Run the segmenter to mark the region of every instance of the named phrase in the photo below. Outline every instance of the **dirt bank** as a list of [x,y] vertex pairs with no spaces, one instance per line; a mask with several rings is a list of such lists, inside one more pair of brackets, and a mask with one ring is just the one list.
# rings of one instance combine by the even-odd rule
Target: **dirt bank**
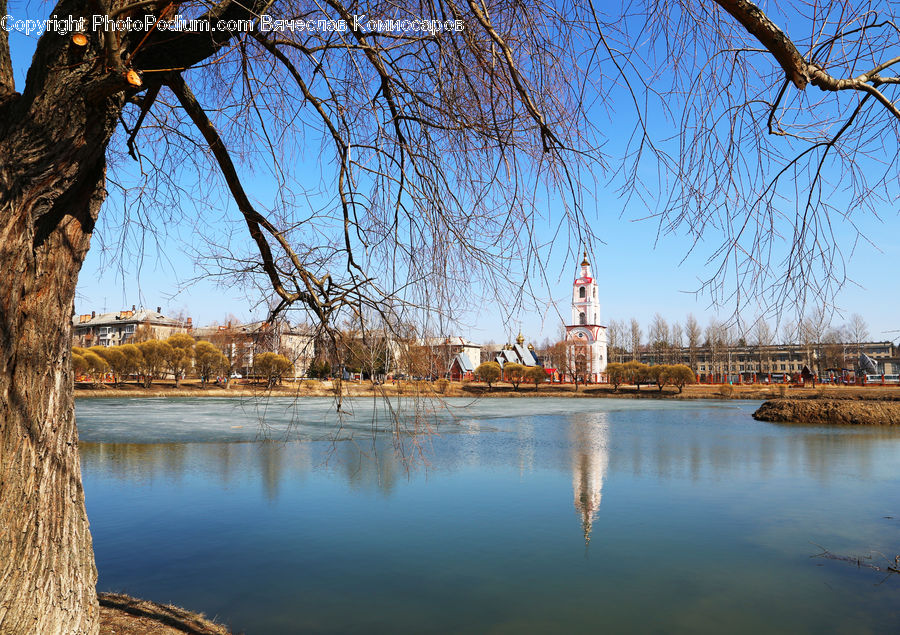
[[887,401],[840,399],[793,399],[789,398],[766,401],[753,413],[753,417],[758,420],[774,422],[788,422],[822,424],[887,425],[896,424],[900,425],[900,401]]
[[230,635],[230,631],[225,627],[206,618],[201,614],[193,613],[177,607],[141,600],[123,594],[99,593],[101,623],[100,635],[181,635],[188,633],[196,635]]

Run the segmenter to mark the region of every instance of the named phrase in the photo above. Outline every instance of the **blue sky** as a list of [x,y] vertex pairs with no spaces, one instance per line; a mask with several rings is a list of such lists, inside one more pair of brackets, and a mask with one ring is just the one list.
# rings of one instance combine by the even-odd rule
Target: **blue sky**
[[[626,207],[610,188],[597,191],[596,208],[589,217],[595,232],[605,242],[592,244],[592,265],[600,284],[602,320],[637,318],[645,329],[657,311],[670,322],[683,322],[687,313],[693,313],[703,325],[714,315],[727,316],[732,307],[711,307],[708,297],[693,294],[710,271],[704,262],[722,238],[710,232],[694,252],[684,259],[691,245],[685,236],[658,235],[655,220],[638,221],[647,211],[636,206]],[[253,292],[233,287],[221,287],[206,279],[186,286],[198,273],[190,256],[184,252],[200,245],[200,237],[187,221],[172,228],[160,247],[147,242],[143,260],[111,258],[110,252],[92,248],[82,270],[76,301],[76,313],[123,309],[133,305],[162,306],[164,313],[189,315],[200,325],[234,314],[241,319],[256,319],[266,314]],[[855,219],[859,227],[877,246],[859,245],[848,264],[848,274],[857,284],[848,284],[835,299],[845,319],[852,312],[860,312],[868,322],[872,339],[900,340],[900,316],[900,297],[896,280],[900,263],[900,218],[895,208],[882,210],[880,219],[870,217]],[[464,316],[458,332],[478,342],[511,340],[520,329],[532,341],[557,338],[562,320],[568,319],[571,284],[580,256],[580,246],[572,245],[568,254],[558,246],[548,259],[547,271],[550,287],[542,292],[543,299],[537,303],[526,302],[526,309],[506,321],[503,310],[490,297],[478,313]],[[21,89],[35,39],[12,33],[11,41],[18,85]],[[271,185],[258,173],[245,177],[250,193],[264,204],[272,197]],[[608,126],[603,130],[611,148],[621,147],[631,127]],[[115,244],[115,231],[101,227],[94,246]],[[19,17],[34,17],[31,5],[13,2],[9,12]],[[123,202],[113,193],[102,214],[117,215]],[[550,200],[548,228],[554,223],[559,203]],[[838,325],[842,319],[838,314],[833,322]]]

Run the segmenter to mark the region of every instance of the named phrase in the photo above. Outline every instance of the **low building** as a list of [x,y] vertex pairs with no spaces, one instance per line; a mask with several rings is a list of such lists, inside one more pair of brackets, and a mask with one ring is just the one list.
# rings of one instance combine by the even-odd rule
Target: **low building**
[[460,351],[453,359],[450,365],[449,372],[451,381],[457,381],[470,380],[474,379],[475,366],[473,366],[469,356]]
[[525,346],[524,341],[524,337],[520,332],[516,339],[516,344],[512,345],[508,344],[498,351],[493,360],[499,364],[501,369],[508,363],[516,363],[527,367],[531,367],[541,365],[532,345]]

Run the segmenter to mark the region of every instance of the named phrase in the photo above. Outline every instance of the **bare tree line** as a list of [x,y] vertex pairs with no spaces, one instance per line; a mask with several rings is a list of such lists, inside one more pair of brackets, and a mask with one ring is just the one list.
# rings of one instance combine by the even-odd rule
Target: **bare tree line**
[[808,367],[842,368],[849,358],[857,359],[862,351],[862,344],[870,340],[870,331],[862,315],[854,312],[845,323],[833,325],[824,310],[817,310],[798,321],[785,321],[774,327],[765,318],[759,317],[746,324],[722,321],[712,316],[704,328],[692,313],[688,314],[682,323],[674,322],[670,325],[661,313],[655,313],[648,327],[646,339],[637,318],[628,320],[611,319],[607,327],[609,358],[612,362],[638,361],[642,355],[650,354],[653,363],[668,364],[681,362],[686,358],[692,368],[696,369],[700,352],[709,357],[713,364],[723,364],[729,350],[735,347],[750,347],[758,351],[760,365],[770,364],[771,348],[779,346],[799,346],[804,350]]

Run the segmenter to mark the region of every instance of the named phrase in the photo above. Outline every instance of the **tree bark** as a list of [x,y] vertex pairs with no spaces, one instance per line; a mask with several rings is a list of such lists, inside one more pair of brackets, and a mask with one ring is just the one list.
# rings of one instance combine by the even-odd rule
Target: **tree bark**
[[[0,103],[0,424],[0,633],[93,634],[99,632],[99,611],[95,588],[97,576],[81,481],[71,364],[71,324],[76,283],[105,192],[105,152],[124,102],[123,84],[96,65],[77,63],[83,52],[72,46],[69,38],[44,34],[40,40],[23,94],[10,91]],[[76,3],[60,3],[58,10],[79,13]]]
[[[0,633],[97,633],[99,613],[95,588],[97,576],[82,489],[74,411],[73,374],[70,367],[71,323],[77,275],[88,247],[92,222],[102,200],[104,170],[95,166],[93,182],[78,182],[74,196],[83,199],[69,203],[76,214],[67,214],[39,244],[31,219],[50,190],[26,188],[10,198],[8,189],[2,193],[0,235],[0,291]],[[65,199],[72,190],[58,192]]]
[[[71,36],[47,32],[40,36],[22,93],[15,90],[7,33],[0,31],[0,319],[0,633],[95,634],[99,631],[99,611],[95,588],[97,576],[82,489],[74,409],[74,378],[71,368],[71,324],[77,280],[105,194],[106,151],[126,100],[139,92],[134,72],[165,68],[185,68],[213,54],[235,34],[153,32],[145,41],[144,34],[112,34],[89,30],[85,47],[73,44]],[[86,18],[88,25],[98,9],[114,15],[128,0],[59,0],[52,14]],[[248,4],[222,0],[206,13],[211,18],[250,18],[271,0],[255,0]],[[132,13],[140,20],[145,12],[158,15],[162,7],[136,5]],[[0,0],[0,16],[6,12],[6,0]]]

